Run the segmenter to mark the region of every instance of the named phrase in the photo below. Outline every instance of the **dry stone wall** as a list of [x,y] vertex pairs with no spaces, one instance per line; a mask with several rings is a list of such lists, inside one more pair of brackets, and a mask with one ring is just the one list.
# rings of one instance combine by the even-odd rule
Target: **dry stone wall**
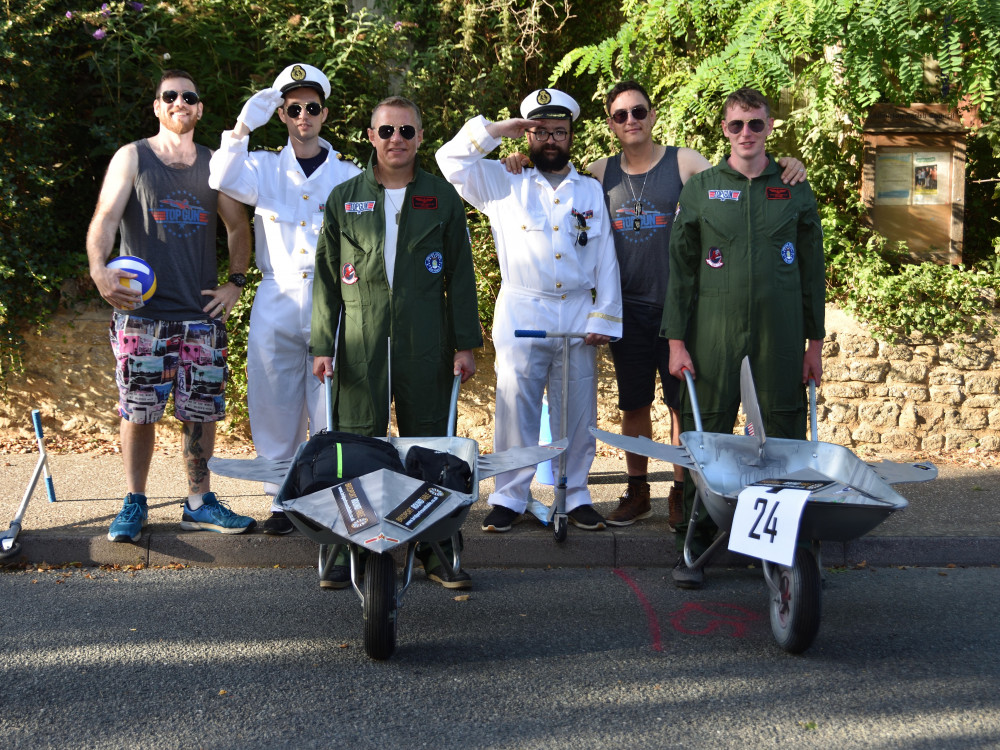
[[891,451],[937,451],[974,447],[988,451],[1000,451],[1000,339],[970,338],[960,342],[943,342],[916,335],[895,344],[877,341],[847,315],[829,306],[827,312],[827,337],[823,347],[824,379],[818,398],[819,439],[855,448],[869,446]]

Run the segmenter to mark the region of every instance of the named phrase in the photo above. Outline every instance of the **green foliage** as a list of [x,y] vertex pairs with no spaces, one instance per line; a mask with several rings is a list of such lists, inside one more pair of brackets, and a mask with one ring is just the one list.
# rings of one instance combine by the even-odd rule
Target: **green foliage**
[[[569,52],[554,70],[552,81],[562,74],[597,77],[599,93],[626,77],[648,82],[653,102],[662,102],[653,135],[661,141],[689,146],[718,161],[728,146],[718,125],[724,96],[741,86],[752,86],[771,96],[781,113],[770,148],[776,153],[796,153],[808,166],[810,183],[824,213],[830,297],[868,321],[876,332],[888,336],[914,328],[942,337],[990,326],[988,312],[1000,283],[1000,211],[994,182],[970,183],[968,195],[966,270],[907,262],[866,225],[859,190],[862,156],[861,128],[872,103],[939,102],[962,108],[976,108],[987,123],[996,115],[1000,70],[1000,5],[993,0],[722,0],[695,4],[682,0],[622,0],[624,22],[612,36]],[[969,143],[969,179],[994,180],[1000,175],[1000,139],[992,127]]]

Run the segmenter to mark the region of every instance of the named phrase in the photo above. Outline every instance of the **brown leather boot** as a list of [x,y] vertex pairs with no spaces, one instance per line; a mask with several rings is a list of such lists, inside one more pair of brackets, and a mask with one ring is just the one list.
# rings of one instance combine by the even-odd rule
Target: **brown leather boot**
[[683,492],[682,488],[675,485],[672,486],[668,495],[668,526],[672,532],[676,533],[678,525],[682,524],[685,520],[684,515]]
[[650,496],[650,486],[647,482],[640,485],[629,484],[625,492],[619,499],[620,503],[617,509],[607,516],[606,523],[615,526],[625,526],[633,524],[635,521],[647,518],[652,515]]

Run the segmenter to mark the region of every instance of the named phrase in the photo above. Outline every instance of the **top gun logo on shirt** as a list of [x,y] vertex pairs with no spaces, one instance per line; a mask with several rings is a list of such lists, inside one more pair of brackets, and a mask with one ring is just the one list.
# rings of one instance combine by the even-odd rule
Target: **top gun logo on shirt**
[[737,201],[740,199],[741,191],[740,190],[720,189],[708,190],[708,199],[713,200],[727,201],[728,200]]

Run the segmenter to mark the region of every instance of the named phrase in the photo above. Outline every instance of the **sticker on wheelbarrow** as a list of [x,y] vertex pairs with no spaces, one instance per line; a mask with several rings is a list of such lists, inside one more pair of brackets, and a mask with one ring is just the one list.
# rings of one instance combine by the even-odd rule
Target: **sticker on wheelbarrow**
[[350,536],[378,523],[377,516],[362,488],[353,484],[353,482],[348,482],[331,488],[342,519]]
[[450,493],[426,482],[385,516],[385,520],[411,531],[416,528],[448,497]]
[[810,492],[804,489],[770,488],[751,486],[740,492],[731,528],[728,548],[732,551],[786,566],[793,564],[800,519]]
[[825,488],[833,484],[833,480],[809,480],[787,479],[764,479],[755,482],[755,485],[767,487],[775,487],[785,489],[799,489],[814,492]]

